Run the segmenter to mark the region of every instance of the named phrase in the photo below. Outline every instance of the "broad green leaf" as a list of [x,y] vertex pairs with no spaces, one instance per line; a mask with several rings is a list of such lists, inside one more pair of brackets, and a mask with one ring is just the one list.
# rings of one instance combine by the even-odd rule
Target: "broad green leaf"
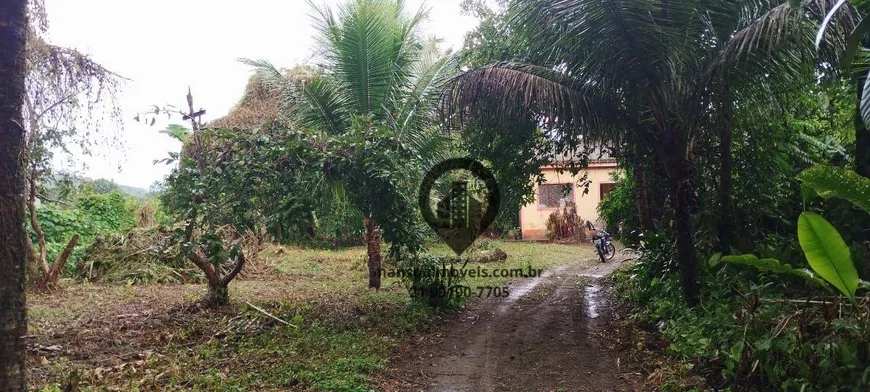
[[712,256],[711,257],[708,261],[708,265],[711,267],[714,267],[718,265],[721,261],[722,257],[722,253],[718,252]]
[[853,300],[859,281],[857,272],[851,258],[850,250],[838,232],[829,222],[819,215],[811,212],[805,212],[800,215],[798,222],[798,236],[800,244],[811,267],[817,274],[830,283],[846,296]]
[[177,124],[169,124],[166,129],[160,131],[160,133],[164,133],[177,140],[183,143],[187,141],[192,131],[181,125]]
[[798,277],[827,288],[827,284],[810,270],[804,268],[794,269],[791,265],[780,263],[777,259],[769,258],[760,259],[756,256],[751,254],[745,254],[743,255],[730,255],[721,257],[721,261],[733,264],[752,266],[760,270],[771,272],[779,274],[784,274]]
[[838,167],[819,165],[807,169],[797,177],[803,182],[803,185],[814,189],[818,195],[826,199],[834,197],[843,199],[848,201],[870,213],[870,179],[858,175],[855,171]]

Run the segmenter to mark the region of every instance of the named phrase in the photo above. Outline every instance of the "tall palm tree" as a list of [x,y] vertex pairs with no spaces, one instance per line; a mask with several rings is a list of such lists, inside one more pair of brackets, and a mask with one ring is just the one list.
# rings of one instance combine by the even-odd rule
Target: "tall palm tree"
[[458,70],[454,56],[441,54],[434,42],[422,40],[418,31],[419,23],[427,15],[424,10],[407,15],[403,0],[352,0],[338,7],[337,17],[328,7],[313,5],[318,33],[316,46],[320,72],[301,88],[289,83],[279,70],[263,61],[250,62],[284,100],[297,129],[315,142],[323,152],[325,177],[330,187],[338,187],[364,215],[365,239],[368,253],[369,287],[379,289],[381,263],[380,234],[392,245],[391,250],[418,250],[420,245],[412,199],[407,196],[414,190],[416,173],[436,157],[440,138],[433,124],[441,91]]
[[692,216],[697,203],[693,180],[692,144],[699,132],[714,123],[712,115],[721,104],[730,105],[737,95],[762,99],[767,91],[761,87],[776,80],[789,80],[806,73],[806,65],[816,63],[811,43],[819,21],[836,0],[811,0],[799,8],[764,0],[684,0],[515,0],[511,5],[513,31],[528,34],[524,42],[530,53],[523,53],[527,63],[499,63],[468,71],[453,80],[446,93],[450,118],[497,117],[508,123],[530,112],[573,147],[581,143],[624,141],[650,148],[664,166],[668,184],[683,292],[691,307],[699,302],[699,268],[694,250]]
[[0,309],[0,389],[7,391],[26,391],[25,356],[25,338],[27,327],[25,301],[25,278],[26,256],[24,220],[24,170],[22,156],[24,148],[24,129],[22,125],[22,109],[25,90],[25,64],[24,53],[27,28],[27,2],[22,0],[0,2],[0,238],[3,244],[0,250]]

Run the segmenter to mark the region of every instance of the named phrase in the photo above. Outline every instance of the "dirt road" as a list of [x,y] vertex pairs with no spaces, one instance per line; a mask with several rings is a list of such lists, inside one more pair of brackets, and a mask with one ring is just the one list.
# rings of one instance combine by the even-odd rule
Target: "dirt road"
[[550,270],[539,278],[528,279],[511,287],[511,294],[508,298],[480,300],[450,322],[413,342],[393,363],[391,382],[384,389],[399,391],[625,391],[642,390],[642,377],[632,367],[626,357],[628,353],[616,349],[625,336],[613,319],[608,289],[603,280],[621,263],[615,260],[588,268],[575,264],[564,265]]

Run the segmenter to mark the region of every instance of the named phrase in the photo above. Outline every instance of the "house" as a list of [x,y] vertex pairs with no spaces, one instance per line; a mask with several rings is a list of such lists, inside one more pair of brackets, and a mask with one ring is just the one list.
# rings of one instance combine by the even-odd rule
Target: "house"
[[[550,214],[564,206],[566,202],[573,201],[576,206],[577,213],[583,221],[591,221],[596,227],[601,228],[605,226],[598,216],[597,208],[600,201],[615,185],[614,175],[619,171],[616,159],[604,154],[599,154],[597,159],[590,158],[589,164],[576,175],[572,175],[570,171],[566,169],[564,164],[559,162],[540,168],[546,182],[535,186],[535,201],[520,208],[520,223],[522,238],[534,240],[547,238],[547,222]],[[588,184],[588,194],[583,192]]]

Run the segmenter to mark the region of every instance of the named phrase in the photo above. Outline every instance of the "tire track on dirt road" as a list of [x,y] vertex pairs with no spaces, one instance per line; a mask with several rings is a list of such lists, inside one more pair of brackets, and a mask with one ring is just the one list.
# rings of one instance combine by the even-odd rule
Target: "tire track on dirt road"
[[505,299],[491,298],[479,301],[437,330],[423,336],[392,362],[391,375],[400,383],[384,386],[386,390],[443,392],[450,391],[633,391],[642,389],[642,378],[626,360],[627,353],[621,352],[616,348],[620,334],[612,316],[612,306],[604,279],[622,263],[620,256],[617,260],[584,268],[582,263],[563,265],[549,270],[541,277],[529,279],[511,287],[511,296]]

